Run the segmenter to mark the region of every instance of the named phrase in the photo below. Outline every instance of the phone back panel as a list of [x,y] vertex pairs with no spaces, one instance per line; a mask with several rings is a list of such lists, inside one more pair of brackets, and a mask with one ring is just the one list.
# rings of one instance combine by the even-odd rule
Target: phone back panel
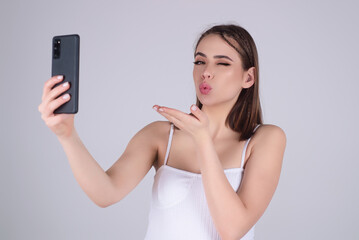
[[[60,97],[68,92],[71,96],[70,100],[62,105],[54,111],[55,114],[62,113],[78,113],[79,91],[79,56],[80,40],[79,35],[75,34],[70,35],[54,36],[52,42],[52,76],[63,75],[64,77],[63,81],[55,85],[53,88],[65,82],[70,82],[70,88],[59,96]],[[59,48],[55,52],[54,48]]]

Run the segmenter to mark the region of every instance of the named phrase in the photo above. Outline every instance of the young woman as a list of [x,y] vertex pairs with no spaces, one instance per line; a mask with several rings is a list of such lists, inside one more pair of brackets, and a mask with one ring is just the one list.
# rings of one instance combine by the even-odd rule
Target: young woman
[[151,240],[174,239],[254,239],[254,227],[271,201],[279,180],[286,143],[286,135],[280,127],[262,123],[262,115],[259,97],[259,73],[257,49],[251,36],[245,29],[237,25],[230,24],[213,26],[201,35],[195,47],[193,77],[198,102],[191,107],[189,114],[169,107],[155,105],[154,109],[169,121],[155,121],[142,128],[129,142],[122,156],[106,171],[101,168],[86,149],[74,128],[74,115],[68,114],[54,115],[52,111],[69,99],[56,98],[70,86],[50,88],[62,79],[53,77],[45,83],[42,101],[38,108],[47,125],[57,136],[65,151],[76,179],[87,195],[100,207],[106,207],[119,201],[135,188],[153,166],[156,170],[152,192],[152,199],[148,226],[145,239]]

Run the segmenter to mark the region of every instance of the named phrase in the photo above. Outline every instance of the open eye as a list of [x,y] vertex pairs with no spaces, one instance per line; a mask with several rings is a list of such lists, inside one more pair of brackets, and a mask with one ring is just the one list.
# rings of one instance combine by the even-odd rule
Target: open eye
[[202,61],[194,61],[196,62],[192,62],[196,65],[200,65],[200,63],[205,63]]

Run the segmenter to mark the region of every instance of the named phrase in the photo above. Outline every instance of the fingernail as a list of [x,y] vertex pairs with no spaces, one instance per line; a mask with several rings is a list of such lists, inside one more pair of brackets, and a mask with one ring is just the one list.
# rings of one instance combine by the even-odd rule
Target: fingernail
[[152,108],[157,111],[157,107],[155,106]]
[[68,99],[69,98],[69,94],[65,94],[63,97],[63,99]]
[[192,110],[196,110],[197,108],[196,104],[195,106],[194,104],[191,108]]
[[56,76],[58,77],[56,78],[60,80],[64,78],[63,77],[62,75],[58,75],[60,76]]
[[68,86],[68,82],[67,82],[62,85],[64,87]]
[[165,110],[162,108],[157,109],[162,112]]

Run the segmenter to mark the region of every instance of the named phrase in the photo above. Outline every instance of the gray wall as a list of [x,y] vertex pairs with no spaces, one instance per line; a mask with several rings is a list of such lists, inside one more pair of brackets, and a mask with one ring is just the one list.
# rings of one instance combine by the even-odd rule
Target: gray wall
[[185,1],[175,3],[171,1],[82,1],[2,1],[0,3],[0,102],[1,106],[0,131],[0,192],[0,239],[143,239],[146,230],[154,172],[153,167],[143,180],[123,201],[104,209],[98,207],[89,199],[76,182],[61,145],[42,120],[37,108],[41,101],[43,84],[51,75],[51,40],[54,35],[77,33],[81,36],[80,83],[79,112],[75,119],[75,126],[89,151],[104,169],[108,169],[123,152],[130,138],[144,126],[153,121],[167,120],[150,108],[156,103],[186,111],[196,99],[192,76],[194,43],[201,31],[211,25],[221,23],[238,23],[251,33],[258,47],[260,63],[260,91],[265,123],[279,125],[287,133],[287,145],[280,182],[271,203],[256,226],[256,239],[263,240],[292,239],[359,239],[357,227],[359,211],[358,176],[358,112],[358,58],[359,54],[358,5],[355,1],[326,2],[314,1],[220,1],[216,3],[205,1]]

